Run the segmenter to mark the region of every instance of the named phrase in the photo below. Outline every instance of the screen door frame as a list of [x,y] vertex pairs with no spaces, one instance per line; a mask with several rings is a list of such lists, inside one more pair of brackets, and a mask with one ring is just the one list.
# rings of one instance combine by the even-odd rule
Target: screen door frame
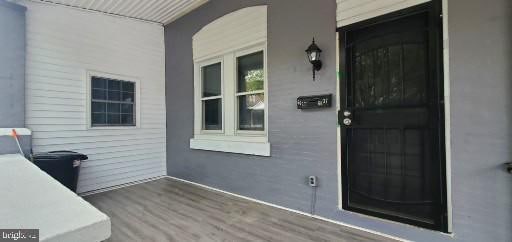
[[[433,0],[432,1],[356,23],[338,28],[337,30],[339,37],[339,96],[340,110],[338,113],[338,122],[340,126],[340,139],[341,151],[340,155],[341,163],[341,195],[342,209],[367,215],[439,231],[447,232],[448,226],[447,202],[446,169],[445,135],[444,84],[443,76],[442,17],[442,10],[441,1]],[[435,224],[427,224],[391,215],[365,210],[351,208],[348,206],[349,198],[348,185],[349,180],[346,130],[343,124],[343,111],[347,106],[347,92],[346,88],[348,75],[345,71],[348,65],[347,61],[345,39],[349,32],[375,25],[388,22],[419,14],[428,13],[429,31],[428,51],[429,59],[428,68],[429,74],[434,76],[435,86],[436,104],[438,107],[436,111],[437,121],[431,125],[436,125],[438,132],[435,136],[435,142],[433,142],[439,154],[435,154],[438,160],[440,165],[438,170],[440,179],[439,184],[440,210],[439,218]]]

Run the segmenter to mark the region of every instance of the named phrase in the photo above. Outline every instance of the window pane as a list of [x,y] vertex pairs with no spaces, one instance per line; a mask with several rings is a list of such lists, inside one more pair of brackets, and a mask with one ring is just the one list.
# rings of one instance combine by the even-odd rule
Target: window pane
[[107,123],[110,124],[120,124],[120,114],[114,114],[108,113],[107,116]]
[[238,92],[248,92],[252,91],[263,90],[264,82],[263,59],[263,51],[243,56],[237,58]]
[[221,80],[222,78],[221,73],[222,75],[221,68],[221,63],[217,63],[211,65],[202,67],[202,77],[203,97],[206,97],[217,96],[221,95]]
[[115,101],[120,101],[121,99],[121,92],[119,91],[108,91],[108,100]]
[[134,119],[133,114],[121,114],[121,123],[124,125],[133,125],[134,123]]
[[92,99],[95,100],[107,100],[107,91],[102,89],[93,89],[92,92]]
[[255,94],[253,95],[238,96],[238,104],[239,114],[238,118],[239,122],[239,130],[247,130],[264,131],[264,114],[265,110],[264,95],[262,94]]
[[121,81],[115,80],[108,80],[108,88],[109,90],[113,90],[120,91],[121,89]]
[[133,106],[135,105],[131,104],[121,104],[121,113],[126,113],[130,114],[133,113]]
[[134,83],[132,82],[128,82],[124,81],[123,83],[122,81],[122,91],[127,92],[132,92],[133,94],[134,90]]
[[110,103],[108,104],[108,108],[107,112],[112,113],[120,113],[120,104],[118,103]]
[[121,93],[122,95],[121,100],[124,102],[134,102],[134,93],[127,92],[123,92]]
[[106,103],[102,102],[92,102],[91,111],[91,112],[96,113],[102,112],[106,112]]
[[106,124],[106,113],[93,113],[92,116],[92,125],[102,125]]
[[105,89],[106,89],[107,85],[106,87],[106,80],[101,78],[96,77],[92,77],[92,88]]
[[214,99],[210,100],[207,100],[203,101],[203,129],[206,130],[222,130],[222,104],[221,99]]

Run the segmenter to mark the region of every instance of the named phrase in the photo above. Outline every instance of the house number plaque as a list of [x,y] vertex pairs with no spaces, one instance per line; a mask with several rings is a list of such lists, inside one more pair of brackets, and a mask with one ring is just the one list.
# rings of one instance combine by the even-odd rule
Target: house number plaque
[[326,94],[324,95],[305,96],[301,96],[297,98],[297,108],[302,110],[307,109],[311,109],[328,108],[332,106],[332,94]]

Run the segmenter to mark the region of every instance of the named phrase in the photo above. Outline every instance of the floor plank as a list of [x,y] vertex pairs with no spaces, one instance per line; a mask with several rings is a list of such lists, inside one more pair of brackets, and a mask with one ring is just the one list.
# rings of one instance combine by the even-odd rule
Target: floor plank
[[388,238],[336,224],[287,211],[200,187],[168,178],[158,180],[132,186],[85,197],[85,199],[109,216],[112,222],[112,237],[108,240],[113,242],[142,241],[267,241],[285,241],[302,242],[313,241],[317,242],[326,241],[390,241]]

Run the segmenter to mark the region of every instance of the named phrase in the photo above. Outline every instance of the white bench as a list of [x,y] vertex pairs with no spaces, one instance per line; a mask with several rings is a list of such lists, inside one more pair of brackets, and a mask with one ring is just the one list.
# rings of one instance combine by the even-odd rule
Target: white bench
[[19,154],[0,155],[0,229],[39,229],[39,235],[40,241],[50,242],[59,241],[88,242],[102,241],[110,237],[111,231],[111,225],[109,217],[55,180]]

